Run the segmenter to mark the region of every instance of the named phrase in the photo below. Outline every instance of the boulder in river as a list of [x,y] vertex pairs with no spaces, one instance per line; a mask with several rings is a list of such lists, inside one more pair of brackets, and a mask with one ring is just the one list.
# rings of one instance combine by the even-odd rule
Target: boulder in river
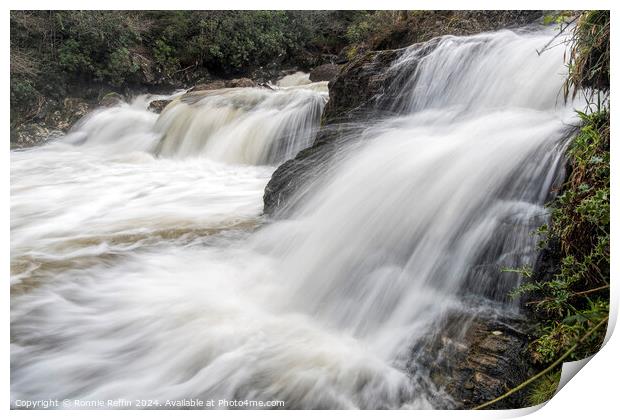
[[256,83],[252,80],[248,78],[239,78],[237,79],[233,79],[229,81],[228,80],[226,84],[227,86],[226,87],[234,88],[241,87],[255,87]]
[[102,98],[99,102],[99,105],[105,107],[110,107],[118,105],[124,101],[124,97],[120,94],[116,92],[110,92],[105,95]]
[[340,71],[341,66],[334,64],[324,64],[314,68],[310,73],[309,77],[312,82],[329,81],[333,79],[337,76]]
[[188,92],[214,90],[227,88],[250,87],[255,87],[256,83],[252,80],[248,78],[237,78],[239,79],[221,80],[216,80],[211,82],[199,84],[189,89]]
[[62,107],[48,114],[44,119],[45,124],[53,130],[67,131],[80,119],[93,109],[93,104],[81,98],[68,97],[63,100]]
[[154,112],[158,114],[162,112],[167,105],[172,101],[170,100],[155,100],[151,102],[150,101],[148,108],[148,110]]
[[35,146],[45,142],[51,139],[61,137],[64,133],[63,131],[57,130],[40,123],[25,123],[16,128],[11,130],[10,135],[10,141],[12,149],[26,148]]
[[11,148],[31,147],[45,142],[50,139],[60,137],[65,133],[79,120],[97,106],[93,103],[82,98],[69,97],[60,102],[52,101],[48,101],[41,106],[38,115],[29,122],[23,123],[11,128],[10,137]]

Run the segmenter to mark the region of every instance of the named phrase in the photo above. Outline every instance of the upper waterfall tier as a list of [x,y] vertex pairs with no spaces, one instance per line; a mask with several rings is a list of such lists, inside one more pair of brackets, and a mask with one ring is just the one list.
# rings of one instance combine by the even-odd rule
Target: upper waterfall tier
[[156,131],[163,133],[163,137],[157,149],[157,155],[165,157],[180,158],[203,156],[228,163],[263,164],[275,164],[293,157],[295,153],[309,146],[312,142],[318,128],[322,111],[327,100],[327,83],[321,82],[297,87],[290,87],[272,90],[264,88],[238,88],[201,92],[191,92],[174,101],[163,112],[156,125]]
[[[224,163],[254,165],[275,165],[289,159],[312,143],[320,124],[321,114],[328,98],[327,82],[306,83],[305,78],[296,76],[295,80],[287,82],[287,86],[243,87],[184,93],[180,92],[166,97],[143,95],[128,103],[123,103],[110,108],[100,108],[79,121],[69,134],[47,147],[79,147],[81,151],[90,151],[97,154],[122,155],[134,152],[145,152],[161,158],[174,159],[205,158]],[[159,116],[147,110],[148,103],[155,98],[172,100]]]

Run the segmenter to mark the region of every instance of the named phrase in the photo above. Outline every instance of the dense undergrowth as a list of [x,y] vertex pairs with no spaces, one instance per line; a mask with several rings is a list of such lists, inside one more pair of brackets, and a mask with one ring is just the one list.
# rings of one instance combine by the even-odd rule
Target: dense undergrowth
[[295,68],[306,71],[325,63],[343,64],[367,50],[398,48],[445,34],[461,35],[530,22],[542,13],[534,11],[282,11],[88,11],[70,10],[66,11],[11,11],[10,18],[11,64],[10,68],[11,126],[15,127],[26,122],[42,120],[51,110],[63,108],[62,101],[67,97],[77,97],[92,100],[100,99],[111,91],[133,93],[137,90],[155,90],[185,87],[220,78],[247,77],[264,81],[274,78],[279,70]]
[[336,60],[337,55],[350,40],[346,28],[368,16],[369,12],[359,11],[134,11],[71,11],[12,11],[10,15],[11,45],[11,103],[12,117],[37,110],[37,103],[48,98],[63,98],[70,95],[81,95],[88,87],[96,85],[117,91],[138,85],[182,86],[215,78],[243,75],[263,66],[310,68],[319,64]]
[[[568,66],[569,73],[565,86],[565,97],[584,94],[589,104],[585,112],[579,112],[582,125],[567,151],[569,175],[558,195],[550,205],[551,221],[537,232],[542,235],[543,255],[552,261],[552,270],[524,270],[523,274],[530,279],[514,293],[523,296],[525,305],[541,320],[537,336],[530,346],[533,361],[543,368],[562,357],[564,361],[577,360],[593,355],[602,345],[606,331],[598,326],[605,324],[609,313],[610,246],[610,108],[608,100],[609,84],[609,11],[588,11],[580,15],[573,30]],[[538,404],[551,398],[559,381],[559,369],[544,376],[529,388],[529,400],[530,404]]]

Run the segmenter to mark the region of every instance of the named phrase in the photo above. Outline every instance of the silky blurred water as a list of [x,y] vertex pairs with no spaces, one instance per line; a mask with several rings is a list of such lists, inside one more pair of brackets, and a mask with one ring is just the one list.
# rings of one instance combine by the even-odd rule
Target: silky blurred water
[[92,114],[63,138],[47,145],[11,153],[11,399],[178,399],[182,398],[284,400],[287,408],[428,408],[446,405],[450,398],[428,378],[419,378],[409,349],[435,332],[432,325],[449,311],[469,311],[466,296],[473,296],[502,311],[517,311],[504,295],[520,281],[515,274],[499,283],[501,268],[531,264],[536,255],[536,237],[529,234],[548,217],[544,205],[561,169],[562,151],[574,120],[572,108],[558,99],[565,72],[561,48],[536,53],[555,33],[548,30],[517,33],[506,31],[461,38],[443,37],[429,54],[411,46],[389,69],[404,74],[400,99],[393,104],[400,116],[367,125],[357,140],[335,158],[330,170],[316,177],[288,218],[266,223],[261,215],[263,190],[276,165],[312,143],[326,98],[326,84],[308,84],[305,75],[292,75],[275,89],[239,88],[179,96],[158,116],[146,110],[147,98]]

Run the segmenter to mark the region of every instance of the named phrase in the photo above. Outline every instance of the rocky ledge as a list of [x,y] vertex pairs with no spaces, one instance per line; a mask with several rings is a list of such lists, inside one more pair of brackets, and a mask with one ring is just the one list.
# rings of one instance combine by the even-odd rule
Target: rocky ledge
[[49,103],[43,103],[37,113],[28,121],[11,128],[10,133],[10,138],[11,148],[20,148],[31,147],[41,143],[47,140],[59,137],[65,134],[69,129],[75,123],[89,112],[96,107],[96,103],[79,98],[70,98],[65,98],[59,106],[54,106]]
[[[431,379],[432,385],[449,396],[450,402],[446,408],[457,409],[470,409],[486,402],[490,401],[523,382],[535,373],[528,347],[532,331],[531,322],[521,317],[495,313],[491,311],[482,311],[470,315],[453,313],[445,317],[435,328],[436,334],[419,347],[412,349],[411,360],[416,362],[416,369],[425,368],[424,377]],[[520,391],[489,408],[496,409],[522,407],[527,405],[526,393]],[[420,373],[411,370],[412,377]]]

